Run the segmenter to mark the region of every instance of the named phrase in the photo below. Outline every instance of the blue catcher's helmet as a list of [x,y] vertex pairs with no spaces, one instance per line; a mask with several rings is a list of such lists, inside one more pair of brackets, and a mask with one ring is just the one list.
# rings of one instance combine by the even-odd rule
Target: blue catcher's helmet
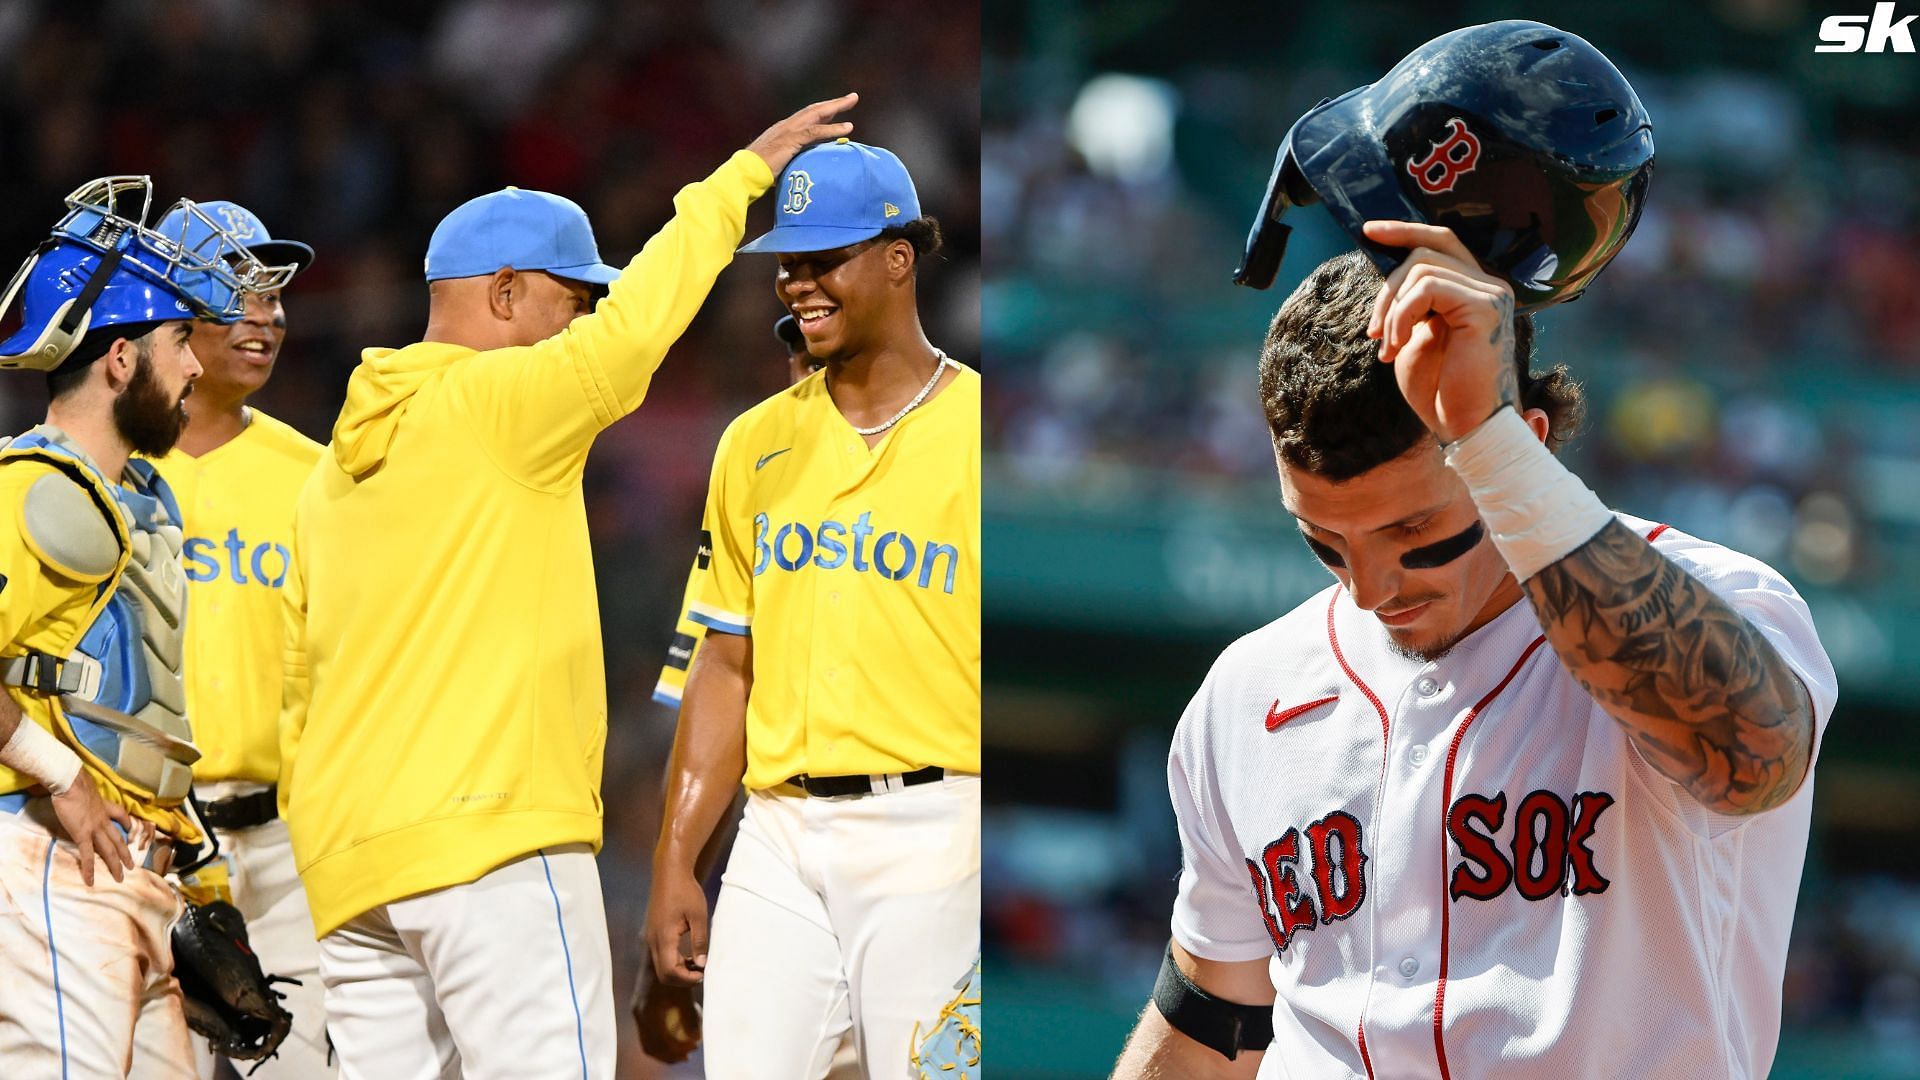
[[1625,78],[1603,54],[1583,39],[1540,23],[1514,20],[1471,26],[1436,38],[1410,54],[1378,81],[1317,105],[1294,124],[1282,142],[1261,211],[1249,236],[1236,283],[1264,289],[1274,281],[1289,229],[1278,220],[1288,208],[1321,202],[1385,274],[1397,268],[1408,252],[1367,241],[1360,228],[1367,219],[1411,220],[1450,228],[1486,269],[1510,282],[1521,312],[1575,298],[1623,246],[1641,215],[1654,159],[1651,119]]
[[[91,329],[201,318],[232,324],[243,316],[246,291],[280,288],[296,268],[265,266],[189,200],[181,200],[172,212],[207,226],[190,246],[180,237],[169,238],[144,225],[153,197],[150,177],[114,176],[93,180],[66,197],[67,213],[17,271],[0,300],[0,367],[56,371]],[[121,212],[120,203],[140,199],[137,218]]]

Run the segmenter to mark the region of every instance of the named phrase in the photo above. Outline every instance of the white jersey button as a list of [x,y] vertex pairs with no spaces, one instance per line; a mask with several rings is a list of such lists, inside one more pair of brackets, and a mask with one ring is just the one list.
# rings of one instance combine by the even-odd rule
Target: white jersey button
[[1425,697],[1431,697],[1437,692],[1440,686],[1438,681],[1429,676],[1422,676],[1415,685],[1419,695]]
[[1409,762],[1416,767],[1424,764],[1428,756],[1428,748],[1423,744],[1413,746],[1408,753]]
[[1403,977],[1410,979],[1416,975],[1419,969],[1419,962],[1414,957],[1406,957],[1399,963],[1399,971]]

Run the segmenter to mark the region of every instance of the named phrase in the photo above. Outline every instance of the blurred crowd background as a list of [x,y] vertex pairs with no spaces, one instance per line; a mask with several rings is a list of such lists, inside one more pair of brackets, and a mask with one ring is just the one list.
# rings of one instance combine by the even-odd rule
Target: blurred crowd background
[[[931,341],[970,364],[979,364],[979,7],[968,2],[927,5],[868,0],[697,0],[633,3],[604,0],[462,0],[440,4],[305,0],[261,4],[239,0],[7,0],[0,11],[0,256],[23,257],[63,212],[61,197],[89,178],[110,173],[151,173],[159,209],[178,197],[234,199],[259,214],[274,235],[310,242],[319,258],[286,292],[289,333],[272,382],[253,403],[325,443],[360,349],[413,343],[426,326],[422,260],[433,225],[462,201],[509,184],[566,194],[588,210],[605,260],[621,266],[672,213],[672,195],[801,105],[856,89],[855,138],[894,149],[913,173],[925,212],[942,220],[947,254],[921,273],[922,312]],[[641,955],[637,938],[674,714],[650,700],[693,556],[712,451],[728,420],[786,385],[785,353],[770,331],[778,315],[771,256],[744,256],[723,274],[707,306],[665,361],[641,410],[603,435],[585,475],[606,646],[611,717],[605,776],[607,843],[601,856],[622,1018],[622,1077],[651,1077],[625,1018],[625,997]],[[19,432],[39,420],[46,400],[40,378],[20,372],[0,377],[0,429]],[[765,199],[749,214],[749,236],[772,224]]]
[[1186,700],[1225,644],[1286,611],[1326,582],[1283,511],[1255,383],[1264,324],[1308,269],[1351,244],[1317,208],[1300,212],[1279,283],[1263,294],[1229,285],[1282,134],[1315,102],[1375,79],[1421,42],[1460,26],[1501,18],[1536,18],[1587,37],[1625,69],[1655,119],[1657,163],[1649,207],[1632,242],[1584,299],[1541,316],[1538,361],[1569,364],[1590,389],[1589,429],[1565,457],[1612,505],[1742,549],[1778,566],[1808,597],[1843,688],[1820,759],[1814,833],[1798,908],[1777,1077],[1920,1075],[1920,762],[1910,660],[1920,643],[1920,141],[1912,122],[1920,75],[1911,55],[1815,55],[1821,18],[1852,9],[1785,0],[1570,3],[1183,4],[1174,0],[991,0],[983,46],[984,347],[996,360],[987,396],[989,581],[987,913],[997,1077],[1104,1077],[1149,992],[1165,941],[1180,858],[1164,779],[1166,742]]

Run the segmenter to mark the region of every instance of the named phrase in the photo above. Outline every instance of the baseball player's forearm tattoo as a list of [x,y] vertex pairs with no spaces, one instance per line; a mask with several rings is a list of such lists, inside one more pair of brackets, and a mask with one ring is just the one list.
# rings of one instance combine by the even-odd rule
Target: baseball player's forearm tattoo
[[1708,808],[1733,814],[1756,813],[1781,804],[1797,790],[1808,766],[1814,727],[1810,697],[1774,647],[1731,606],[1616,520],[1577,550],[1530,578],[1524,585],[1549,640],[1575,679],[1623,725],[1653,768],[1685,787]]
[[1519,375],[1513,353],[1514,302],[1512,296],[1502,296],[1494,301],[1497,315],[1495,327],[1489,338],[1489,344],[1501,347],[1504,361],[1501,370],[1499,393],[1501,404],[1519,408],[1520,398]]

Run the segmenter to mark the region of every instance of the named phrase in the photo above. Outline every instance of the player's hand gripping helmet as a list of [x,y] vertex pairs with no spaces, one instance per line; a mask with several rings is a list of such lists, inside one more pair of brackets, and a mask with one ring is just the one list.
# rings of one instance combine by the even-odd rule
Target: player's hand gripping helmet
[[[146,176],[108,176],[89,182],[66,197],[67,212],[16,273],[0,299],[0,368],[58,369],[90,329],[195,318],[234,323],[245,314],[245,292],[281,288],[297,267],[264,265],[190,200],[181,199],[171,210],[180,224],[175,235],[165,235],[145,225],[152,200],[152,181]],[[128,216],[137,197],[138,216]]]
[[1575,298],[1623,245],[1639,220],[1654,160],[1651,121],[1629,83],[1602,53],[1577,36],[1531,21],[1502,21],[1465,28],[1434,39],[1407,56],[1378,82],[1321,103],[1294,124],[1281,144],[1272,177],[1234,282],[1259,288],[1271,286],[1290,230],[1278,220],[1291,207],[1321,202],[1385,274],[1397,267],[1407,252],[1367,242],[1360,229],[1367,219],[1411,220],[1450,228],[1487,269],[1510,282],[1522,312]]

